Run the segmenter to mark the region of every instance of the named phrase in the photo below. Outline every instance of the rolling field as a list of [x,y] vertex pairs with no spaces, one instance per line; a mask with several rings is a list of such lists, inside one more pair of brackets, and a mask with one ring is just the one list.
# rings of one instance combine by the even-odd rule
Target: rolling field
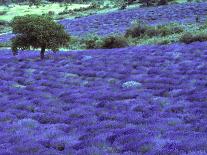
[[[57,14],[63,11],[65,7],[63,5],[61,8],[60,4],[56,3],[50,3],[52,4],[48,4],[42,5],[38,7],[34,6],[30,7],[27,5],[15,5],[12,7],[10,7],[0,6],[0,11],[7,11],[6,15],[0,16],[0,20],[10,21],[16,16],[22,16],[28,14],[37,14],[41,15],[42,14],[46,14],[50,11],[54,11],[54,9],[56,14]],[[73,4],[68,6],[69,10],[77,9],[81,7],[87,7],[90,5],[84,4]]]
[[131,24],[134,20],[142,21],[148,24],[160,24],[172,22],[185,23],[195,23],[196,16],[200,16],[200,21],[202,22],[206,19],[207,11],[207,2],[201,3],[193,3],[179,4],[175,4],[164,6],[144,8],[135,8],[127,10],[113,12],[113,13],[104,14],[100,15],[101,14],[70,20],[66,19],[59,22],[64,25],[66,30],[71,34],[77,36],[81,36],[93,33],[100,35],[106,35],[116,33],[123,33]]
[[[156,45],[134,46],[125,48],[101,49],[74,51],[61,51],[57,53],[47,52],[44,60],[40,60],[38,51],[20,51],[18,56],[13,57],[11,49],[0,49],[0,155],[207,155],[207,46],[207,42],[195,42],[190,44],[179,43],[167,45]],[[175,4],[166,6],[132,9],[105,14],[90,16],[72,20],[63,20],[59,21],[69,33],[75,36],[83,36],[94,32],[103,36],[112,33],[123,33],[133,20],[142,20],[150,24],[166,23],[170,21],[195,23],[196,16],[200,16],[200,23],[205,21],[207,3],[188,3],[186,4]],[[13,34],[0,35],[0,42],[9,41]]]
[[207,118],[206,111],[207,93],[206,89],[207,81],[207,65],[206,61],[207,55],[207,43],[193,43],[189,45],[181,44],[177,44],[162,46],[150,46],[132,47],[121,49],[84,51],[74,52],[62,52],[62,54],[48,54],[45,61],[40,61],[37,56],[38,52],[23,52],[16,58],[13,57],[10,50],[1,50],[0,53],[0,86],[0,123],[1,138],[0,145],[0,152],[4,154],[11,154],[15,153],[24,154],[42,154],[46,155],[71,154],[147,154],[151,155],[182,154],[193,152],[196,155],[201,151],[204,155],[207,150],[207,128],[206,124]]
[[[136,9],[136,8],[108,13],[93,15],[76,19],[70,19],[60,20],[59,23],[63,25],[69,34],[76,36],[82,37],[86,35],[92,34],[96,34],[101,36],[105,36],[111,34],[119,33],[124,33],[129,26],[130,26],[132,21],[139,20],[149,24],[162,24],[171,22],[188,23],[195,23],[196,17],[199,16],[200,18],[200,23],[204,22],[207,14],[207,3],[193,3],[179,4],[175,4],[164,6],[155,7],[143,8]],[[12,36],[11,34],[4,34],[0,36],[0,42],[4,42],[9,41]]]

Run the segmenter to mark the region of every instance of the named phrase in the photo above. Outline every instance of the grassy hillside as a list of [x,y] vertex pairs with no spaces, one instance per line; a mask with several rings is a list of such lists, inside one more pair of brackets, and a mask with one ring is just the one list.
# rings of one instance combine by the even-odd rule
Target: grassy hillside
[[[187,3],[183,4],[176,4],[158,7],[142,8],[137,9],[137,8],[120,11],[111,12],[106,14],[99,14],[71,20],[69,19],[65,19],[58,22],[63,25],[67,31],[72,37],[71,41],[68,48],[63,50],[75,50],[93,48],[103,48],[103,43],[108,35],[114,35],[119,40],[124,38],[129,46],[151,44],[168,44],[181,41],[184,42],[189,42],[188,39],[192,41],[206,40],[207,36],[207,29],[206,18],[205,14],[207,13],[206,6],[207,8],[207,3]],[[0,35],[0,47],[9,47],[10,45],[9,39],[13,36],[11,35]],[[144,29],[145,32],[140,34],[139,25],[132,24],[141,21],[148,23],[140,26],[145,28]],[[124,36],[127,31],[132,31],[135,35],[134,37],[130,35]],[[186,39],[186,33],[189,33],[195,35]],[[154,25],[158,25],[163,24],[162,26],[152,26]],[[185,35],[185,38],[183,40],[183,35]],[[178,10],[174,13],[173,10]],[[200,17],[197,20],[196,17]]]
[[[61,12],[66,8],[58,3],[52,3],[50,4],[41,5],[38,7],[34,6],[30,7],[27,5],[17,5],[17,4],[10,7],[2,6],[0,6],[0,12],[6,11],[6,13],[5,14],[0,16],[0,20],[10,21],[14,16],[22,16],[28,14],[36,14],[40,15],[42,14],[46,14],[51,11],[52,11],[56,14],[60,13]],[[68,10],[78,9],[82,7],[87,7],[90,5],[88,4],[72,4],[68,6]]]

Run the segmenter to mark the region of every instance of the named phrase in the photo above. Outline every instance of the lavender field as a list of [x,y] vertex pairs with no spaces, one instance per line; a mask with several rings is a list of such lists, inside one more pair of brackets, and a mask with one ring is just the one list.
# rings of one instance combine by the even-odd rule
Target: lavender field
[[59,22],[64,25],[67,31],[73,35],[81,36],[85,35],[89,33],[95,33],[99,35],[106,35],[114,33],[123,33],[131,24],[135,20],[139,20],[149,24],[162,24],[171,22],[188,23],[194,23],[196,16],[200,16],[200,22],[204,21],[206,17],[207,11],[207,2],[202,2],[200,3],[173,4],[166,6],[162,6],[145,8],[141,8],[137,9],[137,8],[120,11],[105,14],[101,15],[99,14],[72,20],[64,19]]
[[[19,55],[13,56],[10,49],[0,48],[0,155],[207,155],[207,41],[189,43],[191,44],[177,43],[165,45],[153,45],[131,46],[124,48],[60,51],[56,53],[47,50],[44,61],[39,58],[39,51],[35,50],[19,51]],[[155,7],[127,9],[105,14],[98,14],[71,20],[67,19],[59,21],[70,35],[78,37],[95,33],[101,36],[106,36],[112,33],[124,33],[134,20],[140,20],[152,25],[172,22],[201,24],[206,21],[207,9],[207,2],[176,4]],[[0,35],[0,43],[9,41],[14,35],[12,33]],[[199,21],[195,20],[199,15]]]
[[0,50],[0,70],[1,74],[0,79],[0,149],[1,155],[25,154],[62,155],[76,154],[83,155],[129,154],[166,155],[207,155],[207,127],[206,123],[207,119],[207,92],[206,88],[207,84],[207,42],[202,43],[193,43],[188,45],[182,44],[176,44],[160,46],[156,45],[107,50],[97,50],[62,52],[58,54],[47,53],[45,61],[40,61],[36,51],[23,52],[15,58],[11,55],[11,50]]

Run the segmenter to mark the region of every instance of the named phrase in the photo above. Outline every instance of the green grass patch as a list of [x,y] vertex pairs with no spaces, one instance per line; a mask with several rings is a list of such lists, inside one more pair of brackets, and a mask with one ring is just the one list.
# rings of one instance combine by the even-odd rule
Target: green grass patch
[[206,30],[202,30],[197,32],[191,33],[193,32],[187,32],[182,35],[179,40],[181,42],[188,44],[190,43],[199,41],[200,42],[207,41],[207,29],[204,29]]
[[[23,16],[29,14],[37,14],[39,15],[44,14],[48,14],[48,12],[53,11],[55,10],[55,14],[57,14],[64,11],[65,9],[66,8],[62,6],[58,3],[53,3],[49,4],[41,5],[38,7],[34,6],[30,7],[27,5],[19,5],[17,4],[12,7],[0,6],[0,13],[3,12],[7,12],[0,16],[0,20],[10,21],[16,16]],[[88,7],[90,5],[88,4],[72,4],[68,6],[68,10],[72,10],[82,8]]]

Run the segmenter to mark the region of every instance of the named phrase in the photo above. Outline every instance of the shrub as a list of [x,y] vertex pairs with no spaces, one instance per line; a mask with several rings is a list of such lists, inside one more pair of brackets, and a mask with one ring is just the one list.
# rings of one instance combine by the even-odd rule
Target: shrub
[[167,5],[168,4],[168,0],[159,0],[157,3],[158,7],[160,5]]
[[138,21],[135,21],[130,28],[126,30],[125,37],[127,37],[131,36],[133,38],[140,37],[145,33],[148,28],[147,25],[142,22]]
[[58,15],[63,15],[68,14],[68,11],[67,10],[63,10],[63,11],[58,13]]
[[133,38],[146,36],[150,37],[155,36],[165,36],[177,33],[180,33],[184,31],[184,29],[182,27],[175,23],[172,23],[164,25],[150,26],[145,24],[141,22],[134,22],[130,28],[126,30],[125,37],[129,37],[129,36]]
[[121,36],[115,35],[113,35],[105,37],[102,38],[96,35],[90,35],[86,37],[81,41],[84,42],[86,50],[87,49],[96,49],[100,48],[101,50],[101,48],[106,49],[116,48],[120,48],[128,46],[128,44],[125,38]]
[[48,14],[50,16],[54,16],[55,14],[55,12],[53,11],[49,11]]
[[28,49],[30,49],[30,47],[37,48],[41,48],[41,52],[40,54],[42,60],[44,58],[44,54],[46,49],[50,49],[54,51],[58,51],[59,47],[64,46],[66,46],[70,38],[66,32],[65,33],[64,28],[62,25],[58,24],[52,20],[53,19],[47,16],[33,15],[26,15],[24,16],[18,16],[13,19],[11,23],[12,29],[13,29],[13,33],[17,35],[12,39],[12,50],[14,55],[16,55],[18,50],[19,49],[23,50]]
[[124,0],[117,0],[119,1],[115,1],[115,6],[118,7],[119,10],[123,10],[127,8],[127,2]]
[[102,41],[100,37],[96,35],[90,35],[86,37],[83,39],[84,45],[85,43],[85,48],[88,49],[93,49],[100,48],[101,47],[101,43]]
[[125,3],[124,3],[120,6],[119,10],[123,10],[127,8],[127,4]]
[[165,36],[177,33],[180,33],[184,31],[184,29],[182,27],[175,23],[171,23],[169,24],[163,25],[159,25],[155,26],[154,30],[156,35]]
[[203,41],[207,41],[207,34],[203,33],[205,34],[202,33],[193,35],[192,33],[186,32],[186,33],[182,35],[179,41],[187,44],[198,41],[202,42]]
[[136,0],[114,0],[113,2],[115,6],[119,8],[120,9],[124,9],[129,5],[133,4]]
[[111,35],[113,36],[109,36],[103,39],[103,42],[101,48],[111,49],[112,48],[120,48],[128,46],[128,44],[125,38],[121,36],[115,36]]
[[169,1],[170,0],[140,0],[140,2],[142,5],[143,6],[147,6],[145,7],[152,6],[156,6],[163,5],[167,5]]
[[96,2],[92,2],[88,8],[89,9],[99,9],[100,8],[100,4],[99,4]]
[[188,44],[189,43],[193,42],[193,35],[191,33],[187,32],[188,33],[183,34],[180,39],[180,42],[183,42]]
[[63,10],[63,11],[58,13],[58,15],[67,15],[65,14],[75,15],[76,14],[74,10]]

